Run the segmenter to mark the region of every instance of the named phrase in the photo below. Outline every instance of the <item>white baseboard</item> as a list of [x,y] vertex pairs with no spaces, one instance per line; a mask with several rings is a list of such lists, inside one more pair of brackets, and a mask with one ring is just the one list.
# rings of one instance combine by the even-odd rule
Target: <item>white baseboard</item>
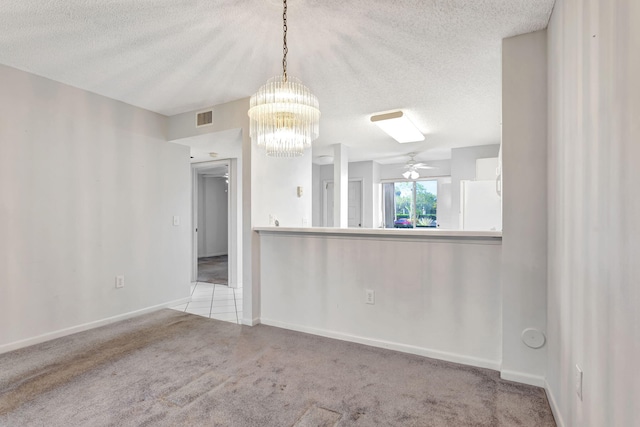
[[254,319],[248,318],[243,318],[242,320],[242,324],[248,326],[255,326],[261,323],[261,319],[259,318],[252,318]]
[[191,301],[191,296],[183,298],[165,303],[126,313],[106,318],[59,330],[47,333],[30,338],[25,339],[2,345],[0,345],[0,354],[5,353],[65,336],[95,328],[137,316],[162,309],[187,303]]
[[227,286],[231,288],[238,289],[242,289],[242,283],[238,282],[239,283],[229,282]]
[[388,341],[369,338],[332,331],[285,323],[271,319],[261,318],[257,322],[267,325],[336,339],[351,342],[413,354],[477,367],[490,369],[498,371],[500,368],[500,362],[481,358],[436,350]]
[[550,406],[556,423],[558,427],[566,427],[564,421],[561,415],[560,409],[547,381],[545,378],[544,382],[544,386]]
[[516,371],[502,370],[500,372],[500,376],[502,379],[521,383],[544,388],[545,386],[545,381],[544,377],[529,374]]

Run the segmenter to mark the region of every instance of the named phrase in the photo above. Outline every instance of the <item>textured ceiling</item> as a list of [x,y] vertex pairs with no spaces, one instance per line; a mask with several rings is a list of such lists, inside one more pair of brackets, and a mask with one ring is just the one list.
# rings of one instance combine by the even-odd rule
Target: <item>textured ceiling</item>
[[[545,28],[555,0],[322,0],[288,0],[289,43],[288,74],[299,77],[319,98],[322,113],[320,134],[313,155],[329,154],[331,144],[342,143],[350,146],[352,160],[371,158],[386,162],[396,161],[395,156],[413,151],[420,153],[417,159],[446,158],[451,147],[496,143],[500,140],[501,94],[501,39]],[[276,0],[102,0],[2,0],[0,11],[0,63],[167,115],[171,115],[250,96],[269,78],[281,73],[282,38],[281,3]],[[370,114],[401,108],[427,136],[424,142],[399,145],[368,121]]]

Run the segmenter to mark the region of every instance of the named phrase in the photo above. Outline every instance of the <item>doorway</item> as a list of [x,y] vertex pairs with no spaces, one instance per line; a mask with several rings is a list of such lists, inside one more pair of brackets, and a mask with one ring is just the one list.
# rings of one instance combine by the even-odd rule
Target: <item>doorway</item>
[[236,164],[236,159],[224,160],[192,164],[192,222],[193,226],[192,245],[192,282],[223,285],[235,288],[239,287],[237,251],[238,247],[237,223]]
[[198,171],[198,209],[197,224],[198,268],[196,281],[228,285],[228,252],[229,209],[228,190],[229,176],[227,163]]
[[[363,219],[362,204],[363,206],[363,198],[362,189],[363,183],[361,179],[354,179],[348,181],[348,227],[353,228],[362,227]],[[323,200],[325,208],[323,214],[323,225],[326,227],[334,227],[334,181],[325,181],[324,186],[324,195]]]

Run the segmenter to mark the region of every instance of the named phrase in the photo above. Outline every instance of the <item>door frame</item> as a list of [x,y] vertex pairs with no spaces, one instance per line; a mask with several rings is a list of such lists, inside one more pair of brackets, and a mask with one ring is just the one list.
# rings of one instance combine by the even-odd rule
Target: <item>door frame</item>
[[197,282],[198,266],[198,236],[197,232],[198,218],[198,172],[215,166],[226,165],[228,169],[229,176],[227,190],[227,236],[228,242],[227,246],[228,258],[228,286],[236,289],[239,285],[238,277],[239,277],[238,243],[240,238],[237,221],[238,212],[237,205],[237,159],[231,158],[191,164],[191,178],[192,182],[191,201],[192,214],[191,217],[191,234],[192,238],[191,253],[192,262],[191,271],[191,282]]
[[[334,180],[323,180],[322,183],[323,198],[322,199],[322,226],[327,228],[328,220],[328,210],[327,188],[329,183],[334,183]],[[360,200],[361,205],[360,214],[360,224],[364,223],[364,178],[351,178],[347,181],[352,182],[360,182],[361,195]],[[364,228],[362,225],[358,228]]]

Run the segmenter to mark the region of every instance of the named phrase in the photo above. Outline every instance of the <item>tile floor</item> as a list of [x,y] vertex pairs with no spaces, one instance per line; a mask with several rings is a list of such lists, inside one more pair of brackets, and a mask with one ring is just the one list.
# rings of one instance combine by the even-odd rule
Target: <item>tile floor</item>
[[170,308],[177,310],[214,319],[241,324],[242,316],[242,289],[229,288],[227,285],[215,284],[204,282],[196,282],[191,284],[191,302]]

